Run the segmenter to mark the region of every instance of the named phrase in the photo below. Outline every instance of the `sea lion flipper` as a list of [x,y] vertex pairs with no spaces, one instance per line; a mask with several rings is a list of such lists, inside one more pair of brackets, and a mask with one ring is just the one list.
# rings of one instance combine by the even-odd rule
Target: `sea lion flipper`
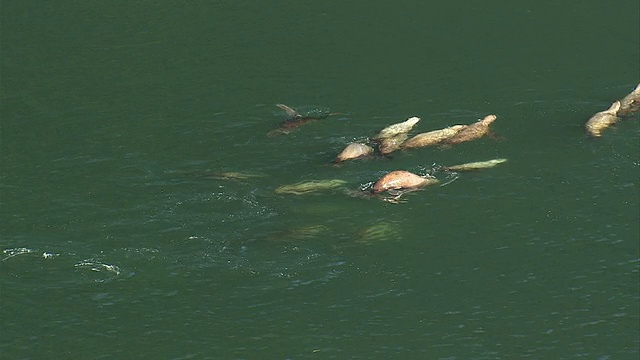
[[618,100],[613,103],[612,104],[608,110],[606,110],[606,113],[616,116],[621,107],[621,102]]
[[300,117],[302,116],[295,110],[283,104],[276,104],[276,106],[285,111],[287,115],[291,118],[295,118]]

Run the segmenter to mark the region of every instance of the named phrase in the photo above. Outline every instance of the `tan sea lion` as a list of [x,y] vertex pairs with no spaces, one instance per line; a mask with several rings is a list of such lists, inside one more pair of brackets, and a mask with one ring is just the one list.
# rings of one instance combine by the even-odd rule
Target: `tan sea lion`
[[406,133],[410,131],[414,125],[420,121],[420,118],[416,117],[411,117],[405,121],[400,123],[393,124],[385,128],[378,133],[373,139],[378,140],[395,136],[399,134]]
[[380,139],[378,149],[381,155],[386,155],[390,153],[399,149],[401,145],[409,136],[405,133],[401,133],[391,137]]
[[358,143],[350,143],[345,147],[341,153],[337,155],[336,159],[334,160],[334,164],[340,163],[344,161],[350,160],[366,156],[372,154],[374,150],[369,146],[364,144]]
[[620,108],[617,114],[619,116],[626,116],[631,115],[636,112],[640,111],[640,84],[638,84],[634,90],[622,99],[620,101]]
[[398,170],[396,171],[392,171],[386,174],[376,181],[371,188],[371,192],[374,194],[390,190],[410,190],[440,182],[438,180],[432,177],[423,177],[407,171]]
[[507,161],[507,159],[499,158],[501,159],[494,159],[486,161],[476,162],[467,163],[458,165],[443,167],[442,170],[449,171],[471,171],[495,167],[497,165],[503,163]]
[[423,133],[421,133],[407,140],[403,143],[401,145],[402,148],[411,148],[424,147],[428,146],[435,145],[455,135],[459,132],[467,127],[467,125],[454,125],[446,128]]
[[463,129],[453,136],[446,139],[442,141],[442,144],[453,145],[468,141],[474,140],[483,137],[489,133],[489,127],[492,122],[496,120],[496,115],[491,114],[476,122],[470,125]]
[[610,107],[609,109],[597,113],[590,118],[585,125],[586,130],[589,135],[593,137],[600,137],[603,130],[609,126],[613,124],[618,121],[617,113],[621,106],[621,101],[615,101]]

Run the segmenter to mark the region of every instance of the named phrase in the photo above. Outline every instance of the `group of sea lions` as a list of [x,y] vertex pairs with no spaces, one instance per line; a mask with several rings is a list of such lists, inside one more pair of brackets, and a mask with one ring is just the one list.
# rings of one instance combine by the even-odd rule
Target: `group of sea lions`
[[[489,115],[469,125],[456,124],[443,129],[421,133],[409,138],[408,134],[415,125],[421,120],[417,117],[411,117],[404,121],[387,126],[367,141],[350,143],[338,154],[332,164],[336,165],[348,161],[374,155],[385,156],[399,149],[407,149],[437,145],[450,146],[477,139],[489,134],[489,125],[498,118],[494,115]],[[373,183],[369,188],[365,189],[371,194],[390,193],[393,197],[382,198],[387,201],[396,202],[403,192],[413,190],[440,182],[437,178],[429,175],[422,176],[403,170],[396,170],[386,174]],[[318,191],[340,188],[347,183],[342,180],[332,179],[328,180],[313,180],[282,186],[276,189],[276,193],[283,194],[287,193],[298,195]],[[280,134],[287,133],[290,129],[319,118],[302,116],[298,112],[283,104],[276,105],[285,111],[290,118],[280,124],[279,129],[275,130]],[[447,167],[441,167],[437,170],[450,171],[468,171],[492,167],[506,161],[506,159],[495,159],[487,161],[470,163]],[[274,132],[268,134],[273,137]]]
[[634,90],[623,98],[612,103],[609,109],[597,113],[590,118],[585,125],[586,130],[589,135],[593,137],[599,137],[602,135],[602,131],[611,125],[615,124],[621,117],[626,117],[632,115],[640,110],[640,84],[638,84]]
[[[494,115],[488,115],[481,119],[469,125],[453,125],[442,129],[434,130],[418,134],[408,139],[408,133],[421,119],[417,117],[412,117],[403,122],[391,125],[383,129],[375,136],[371,140],[377,147],[379,154],[384,156],[399,149],[408,149],[438,145],[449,146],[477,139],[482,137],[490,133],[489,128],[490,124],[498,118]],[[364,143],[351,143],[346,146],[344,150],[338,154],[333,164],[336,164],[370,155],[374,153],[374,148]]]
[[[447,147],[481,138],[490,134],[489,126],[497,119],[496,115],[491,114],[471,124],[458,124],[418,134],[410,138],[408,134],[421,119],[417,117],[411,117],[404,121],[387,126],[374,136],[365,141],[349,143],[336,157],[332,164],[336,165],[348,161],[374,155],[385,156],[399,149],[405,150],[430,146],[438,146]],[[438,179],[430,175],[421,176],[405,170],[396,170],[387,173],[364,190],[373,195],[386,192],[394,196],[383,200],[396,202],[402,193],[438,183]],[[589,119],[585,125],[588,134],[593,137],[600,137],[603,130],[618,121],[620,117],[626,117],[640,111],[640,83],[634,90],[623,98],[614,102],[609,109],[597,113]],[[289,193],[298,195],[318,191],[341,188],[347,183],[342,180],[332,179],[330,180],[312,180],[279,187],[275,192],[280,194]],[[322,116],[303,116],[295,110],[283,104],[276,104],[290,117],[281,123],[279,128],[269,133],[269,136],[289,133],[292,129],[309,122],[340,113],[328,113]],[[478,170],[493,167],[506,161],[506,159],[494,159],[490,160],[436,168],[435,170],[454,172]]]

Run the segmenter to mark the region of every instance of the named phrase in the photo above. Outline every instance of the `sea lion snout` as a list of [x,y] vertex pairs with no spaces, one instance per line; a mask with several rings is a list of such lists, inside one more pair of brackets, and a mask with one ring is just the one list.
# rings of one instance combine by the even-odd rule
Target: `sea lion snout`
[[585,125],[585,128],[588,134],[593,137],[599,137],[602,135],[602,131],[611,125],[615,123],[618,119],[617,114],[621,107],[621,101],[615,101],[608,109],[597,113],[590,118]]

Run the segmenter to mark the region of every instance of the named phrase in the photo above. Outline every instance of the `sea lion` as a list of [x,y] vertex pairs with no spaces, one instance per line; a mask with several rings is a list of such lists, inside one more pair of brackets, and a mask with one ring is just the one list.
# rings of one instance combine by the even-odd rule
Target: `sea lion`
[[492,122],[496,120],[497,116],[492,114],[488,115],[463,129],[454,135],[442,141],[442,144],[453,145],[468,141],[474,140],[483,137],[489,133],[489,127]]
[[392,171],[386,174],[376,181],[371,188],[371,193],[375,194],[386,191],[393,190],[410,190],[440,182],[438,180],[432,177],[423,177],[407,171],[398,170],[396,171]]
[[319,120],[328,116],[340,114],[338,113],[328,113],[330,114],[312,116],[310,115],[304,116],[295,110],[283,104],[276,104],[276,106],[285,111],[285,112],[289,118],[283,121],[279,124],[279,128],[269,132],[267,135],[271,137],[276,135],[287,134],[293,129],[306,123],[314,121]]
[[486,161],[476,162],[467,163],[458,165],[443,167],[442,170],[449,171],[472,171],[482,169],[495,167],[497,165],[505,162],[508,160],[503,158],[495,159]]
[[333,163],[336,164],[340,163],[344,161],[350,160],[362,157],[369,155],[373,153],[374,149],[367,145],[359,143],[350,143],[343,149],[341,153],[339,153]]
[[372,244],[376,242],[388,240],[397,240],[401,237],[401,233],[399,224],[392,222],[382,222],[367,227],[358,231],[355,242],[362,244]]
[[389,138],[395,136],[399,134],[406,133],[410,131],[412,127],[420,121],[420,118],[416,117],[411,117],[405,121],[400,123],[393,124],[381,130],[373,139],[376,140],[380,140],[385,138]]
[[603,130],[609,126],[613,124],[618,121],[617,113],[621,106],[621,101],[615,101],[610,107],[609,109],[597,113],[590,118],[585,125],[586,130],[589,135],[593,137],[600,137]]
[[408,137],[407,133],[401,133],[391,137],[380,139],[378,148],[380,155],[386,155],[390,153],[399,149],[401,145]]
[[407,140],[401,144],[401,147],[406,149],[409,148],[425,147],[428,146],[435,145],[455,135],[459,132],[467,127],[467,125],[454,125],[446,128],[423,133],[421,133]]
[[640,84],[638,84],[634,90],[630,93],[620,100],[620,108],[617,115],[622,116],[626,116],[631,115],[636,112],[640,111]]
[[331,179],[329,180],[313,180],[301,182],[294,184],[281,186],[275,189],[276,194],[291,194],[300,195],[312,192],[335,189],[343,187],[347,182],[339,179]]

